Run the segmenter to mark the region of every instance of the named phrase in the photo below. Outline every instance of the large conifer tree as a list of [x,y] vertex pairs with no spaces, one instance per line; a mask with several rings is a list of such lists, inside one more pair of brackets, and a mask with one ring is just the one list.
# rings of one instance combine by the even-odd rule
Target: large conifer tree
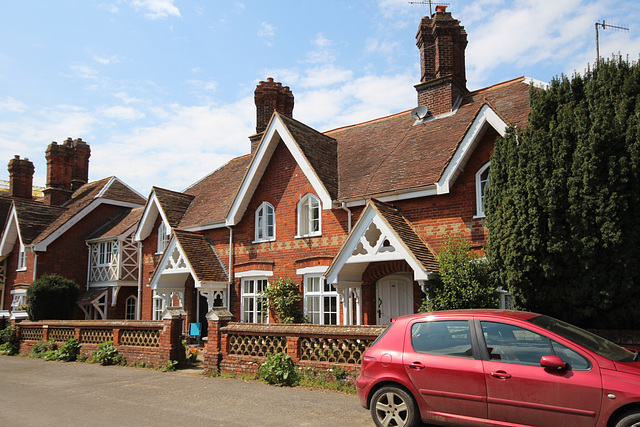
[[588,327],[640,327],[640,263],[640,66],[619,60],[601,63],[583,76],[555,78],[547,90],[531,89],[531,109],[528,128],[511,130],[496,145],[492,160],[487,201],[489,236],[489,256],[497,282],[511,290],[519,307],[551,315]]

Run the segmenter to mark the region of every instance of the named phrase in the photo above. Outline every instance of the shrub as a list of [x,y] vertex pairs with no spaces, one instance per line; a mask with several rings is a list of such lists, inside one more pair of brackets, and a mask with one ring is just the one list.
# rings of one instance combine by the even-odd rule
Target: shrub
[[3,329],[0,333],[0,353],[7,355],[14,355],[18,354],[19,350],[19,340],[17,328],[14,326],[10,325]]
[[80,345],[77,339],[73,338],[66,341],[57,351],[59,361],[60,360],[68,362],[76,360],[78,355],[80,351]]
[[266,362],[260,367],[260,378],[265,382],[269,384],[285,386],[292,386],[297,384],[299,378],[294,364],[292,361],[290,356],[284,353],[278,353],[273,356],[269,355]]
[[104,366],[109,365],[122,365],[127,364],[123,356],[119,354],[117,348],[114,346],[112,341],[108,341],[98,345],[97,349],[93,352],[92,357],[96,362]]
[[290,278],[286,278],[278,277],[263,291],[263,295],[267,298],[266,309],[274,313],[280,323],[301,323],[304,319],[300,304],[301,297],[299,293],[298,285],[293,282]]
[[176,360],[170,360],[164,364],[159,366],[158,369],[163,372],[166,372],[175,371],[177,367],[178,361]]
[[29,357],[36,358],[43,358],[45,353],[52,351],[56,351],[57,347],[54,341],[50,340],[47,342],[40,340],[33,346],[31,352],[29,353]]
[[27,290],[27,310],[30,320],[35,321],[57,319],[71,319],[79,293],[79,288],[77,284],[71,280],[55,274],[42,276],[31,284]]

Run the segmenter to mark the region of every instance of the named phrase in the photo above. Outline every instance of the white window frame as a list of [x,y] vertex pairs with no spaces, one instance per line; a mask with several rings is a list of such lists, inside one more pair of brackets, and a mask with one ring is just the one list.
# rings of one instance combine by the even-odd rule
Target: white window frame
[[[334,286],[326,283],[321,274],[306,274],[304,277],[304,306],[305,316],[312,324],[329,325],[335,325],[339,324],[339,300],[338,293]],[[331,306],[330,299],[333,299],[334,310],[331,310]],[[318,303],[313,307],[314,302]],[[329,315],[329,320],[326,319]]]
[[165,299],[161,296],[157,295],[153,297],[153,309],[152,307],[153,313],[153,320],[162,320],[162,313],[163,315],[165,308],[166,310],[166,303]]
[[[264,202],[255,210],[255,242],[274,241],[276,236],[275,209],[269,202]],[[272,222],[269,226],[268,220],[270,215]]]
[[[484,207],[484,203],[485,199],[486,191],[489,185],[489,178],[490,162],[488,162],[478,170],[475,176],[476,190],[476,204],[477,210],[475,218],[485,217],[486,213]],[[482,177],[485,172],[487,172],[486,180]]]
[[18,254],[17,272],[18,271],[23,271],[27,270],[27,252],[25,246],[24,246],[21,241]]
[[26,293],[27,293],[26,289],[20,289],[16,290],[12,290],[11,293],[13,296],[11,304],[11,307],[12,311],[26,311],[24,310],[18,310],[18,307],[22,306],[27,304]]
[[[297,206],[297,237],[307,237],[320,236],[322,233],[322,220],[320,199],[313,194],[309,193],[300,199]],[[317,220],[317,230],[313,231],[313,225]],[[317,213],[317,219],[313,218],[314,209]]]
[[243,277],[241,280],[241,321],[247,323],[268,323],[268,312],[262,312],[266,299],[266,298],[261,292],[269,286],[267,277]]
[[[137,297],[133,295],[130,295],[125,301],[125,319],[128,320],[137,320]],[[133,302],[131,306],[130,301],[134,301]],[[131,314],[131,309],[133,310]]]
[[159,254],[163,253],[166,248],[168,244],[170,239],[169,240],[168,228],[163,220],[158,228],[158,233],[157,252],[155,253]]
[[96,267],[107,267],[111,265],[111,262],[114,255],[113,250],[114,246],[112,240],[107,242],[96,243],[97,247],[98,245],[97,251],[98,251],[96,263]]

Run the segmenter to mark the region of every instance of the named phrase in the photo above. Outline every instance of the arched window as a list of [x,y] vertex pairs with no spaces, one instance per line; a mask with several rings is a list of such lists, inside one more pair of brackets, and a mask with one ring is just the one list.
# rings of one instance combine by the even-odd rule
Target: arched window
[[485,203],[485,199],[486,191],[489,185],[489,180],[490,162],[488,162],[481,168],[480,168],[476,174],[476,202],[477,210],[476,217],[485,217],[486,215],[484,201]]
[[302,198],[298,204],[298,236],[302,237],[311,236],[316,236],[321,235],[321,226],[320,203],[319,199],[314,194],[307,194]]
[[132,295],[133,296],[129,296],[126,300],[126,308],[125,319],[128,320],[136,320],[137,304],[137,297]]
[[169,241],[169,237],[170,237],[168,228],[163,221],[159,226],[158,229],[158,236],[157,253],[163,253]]
[[255,216],[255,241],[269,241],[275,239],[275,215],[273,206],[267,202],[263,202],[256,211]]

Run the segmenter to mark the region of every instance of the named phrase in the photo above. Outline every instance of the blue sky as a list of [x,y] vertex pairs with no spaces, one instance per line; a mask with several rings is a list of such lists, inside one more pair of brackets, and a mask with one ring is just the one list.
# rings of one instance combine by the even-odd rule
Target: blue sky
[[[294,118],[322,131],[410,109],[416,106],[415,84],[419,83],[419,55],[414,38],[421,18],[428,13],[428,5],[409,4],[407,0],[348,1],[320,0],[224,1],[134,0],[25,0],[1,2],[0,14],[0,162],[6,165],[15,154],[35,162],[34,185],[45,186],[46,166],[44,151],[51,141],[63,142],[67,137],[81,138],[91,144],[90,180],[116,175],[145,196],[153,185],[179,191],[250,148],[248,137],[255,132],[254,88],[259,81],[271,77],[290,87],[295,96]],[[630,32],[600,30],[600,53],[608,57],[617,52],[636,61],[640,52],[639,9],[634,1],[540,0],[449,0],[448,11],[465,26],[469,42],[466,53],[468,89],[473,90],[523,75],[547,82],[557,75],[584,71],[595,59],[595,21],[630,27]],[[9,180],[5,166],[0,180]]]

